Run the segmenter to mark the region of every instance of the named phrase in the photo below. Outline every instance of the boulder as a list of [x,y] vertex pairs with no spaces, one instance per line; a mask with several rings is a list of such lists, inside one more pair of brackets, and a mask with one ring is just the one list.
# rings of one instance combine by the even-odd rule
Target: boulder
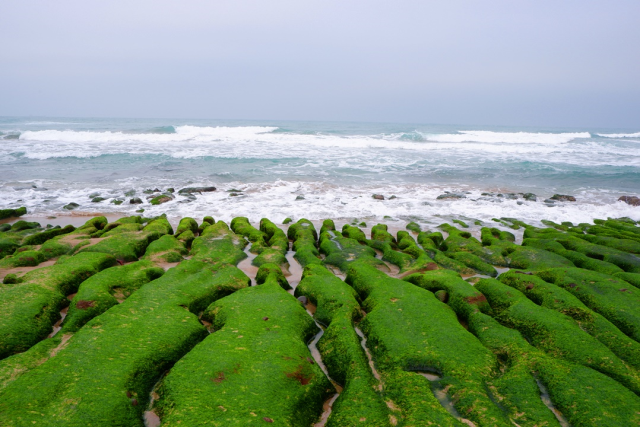
[[575,202],[576,200],[577,199],[573,196],[567,195],[554,194],[550,199],[556,201],[570,201]]
[[63,209],[69,210],[73,210],[81,205],[78,204],[73,202],[72,202],[68,204],[64,206],[63,205]]
[[622,201],[630,205],[635,206],[640,206],[640,198],[636,196],[628,196],[624,195],[626,196],[621,196],[618,200],[618,201]]
[[524,199],[528,201],[537,201],[537,197],[535,194],[531,193],[524,193],[523,196]]
[[457,193],[444,193],[446,194],[439,195],[437,198],[437,200],[453,199],[453,200],[457,199],[461,199],[466,198],[466,195],[465,194]]
[[129,203],[132,204],[142,204],[143,202],[140,198],[136,197],[131,199],[130,199]]
[[107,199],[104,198],[99,196],[96,197],[92,198],[91,202],[94,203],[98,203]]
[[165,203],[170,201],[174,199],[174,197],[170,195],[166,194],[162,194],[162,195],[155,197],[150,200],[151,205],[157,205]]
[[373,194],[372,197],[373,199],[380,200],[385,200],[384,196],[379,194]]
[[28,212],[27,211],[26,207],[21,207],[17,209],[4,209],[0,210],[0,219],[4,219],[14,217],[18,217],[26,214]]
[[216,187],[210,186],[208,187],[187,187],[179,190],[178,193],[181,194],[199,193],[216,191]]

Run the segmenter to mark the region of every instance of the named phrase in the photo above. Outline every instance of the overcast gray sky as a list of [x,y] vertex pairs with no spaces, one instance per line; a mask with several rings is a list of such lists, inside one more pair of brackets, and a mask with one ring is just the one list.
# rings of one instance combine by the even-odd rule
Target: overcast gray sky
[[640,0],[435,1],[246,1],[242,0],[176,1],[7,1],[0,2],[0,115],[84,116],[375,121],[503,125],[617,127],[640,128]]

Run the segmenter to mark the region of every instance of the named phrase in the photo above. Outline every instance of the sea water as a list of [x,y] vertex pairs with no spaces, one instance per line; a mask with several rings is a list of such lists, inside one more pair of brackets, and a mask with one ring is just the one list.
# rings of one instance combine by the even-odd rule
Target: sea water
[[[278,222],[285,218],[409,221],[437,224],[453,218],[488,221],[493,218],[512,217],[535,223],[541,220],[589,222],[596,218],[627,216],[640,221],[640,209],[616,200],[622,195],[640,195],[640,129],[561,129],[377,123],[152,119],[15,118],[0,118],[0,208],[26,206],[31,215],[56,216],[70,213],[62,208],[71,201],[81,205],[73,212],[133,214],[143,207],[147,216],[165,213],[171,217],[210,215],[227,221],[236,216],[247,216],[253,222],[265,217]],[[143,190],[175,188],[175,200],[156,206],[149,205]],[[190,186],[216,186],[218,191],[198,195],[194,201],[177,193],[179,189]],[[576,196],[577,202],[544,203],[554,193]],[[436,200],[447,191],[464,195],[464,199]],[[131,192],[145,201],[142,205],[129,204]],[[535,193],[538,201],[527,201],[516,193]],[[98,194],[107,200],[92,204],[90,196]],[[110,202],[118,198],[125,201],[120,206]],[[372,194],[384,195],[385,200],[373,199]],[[499,197],[514,192],[518,198]]]

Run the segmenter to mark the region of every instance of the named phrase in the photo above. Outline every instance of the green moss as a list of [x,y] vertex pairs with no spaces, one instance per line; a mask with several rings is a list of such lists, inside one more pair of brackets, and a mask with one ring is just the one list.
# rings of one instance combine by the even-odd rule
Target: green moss
[[640,344],[627,336],[605,318],[587,307],[576,297],[569,292],[536,276],[512,270],[501,275],[499,281],[520,291],[536,304],[559,312],[572,318],[580,327],[584,331],[591,335],[607,347],[623,360],[637,369],[640,368]]
[[188,251],[183,243],[174,236],[168,235],[164,235],[158,239],[154,241],[147,247],[143,258],[148,259],[154,262],[162,262],[173,263],[182,261],[184,256],[188,254]]
[[389,411],[379,391],[379,383],[373,376],[366,357],[352,323],[360,318],[360,307],[356,299],[357,295],[354,290],[323,267],[318,265],[310,265],[305,268],[302,280],[296,289],[295,296],[306,295],[317,307],[315,314],[317,321],[327,326],[317,345],[330,375],[337,382],[345,386],[332,407],[332,411],[326,425],[330,426],[364,425],[381,426],[389,425]]
[[40,228],[41,228],[40,224],[37,222],[29,222],[22,220],[20,220],[16,222],[11,226],[11,231],[16,232],[33,229]]
[[68,304],[67,295],[76,292],[82,281],[104,269],[117,263],[114,258],[105,254],[81,254],[77,256],[68,258],[52,266],[34,270],[24,275],[20,284],[0,285],[0,310],[3,314],[0,318],[0,358],[19,352],[24,351],[48,335],[52,330],[52,325],[60,318],[59,311]]
[[68,225],[63,228],[55,228],[32,235],[25,238],[22,243],[24,245],[41,245],[46,241],[54,237],[61,235],[67,234],[71,232],[75,231],[75,227],[71,225]]
[[282,224],[284,224],[285,225],[290,223],[294,221],[290,218],[289,217],[285,218],[285,219]]
[[[272,276],[261,285],[239,290],[234,294],[217,301],[206,310],[204,317],[212,320],[214,332],[178,362],[164,379],[159,389],[160,399],[156,402],[163,426],[195,425],[209,419],[212,425],[227,426],[263,425],[270,422],[280,425],[302,426],[311,424],[321,413],[323,400],[334,390],[319,367],[314,363],[306,343],[319,329],[294,297],[282,289],[277,279]],[[271,268],[272,273],[279,269]]]
[[17,217],[24,215],[28,212],[27,211],[25,207],[21,207],[17,209],[4,209],[0,210],[0,219],[4,219],[8,218]]
[[554,357],[560,358],[592,368],[615,379],[637,394],[640,394],[640,377],[637,371],[627,365],[614,354],[609,348],[581,329],[579,325],[571,318],[551,309],[538,306],[517,290],[506,285],[494,279],[482,279],[474,287],[482,292],[489,302],[492,308],[497,314],[496,319],[506,326],[516,329],[533,345]]
[[294,258],[304,267],[310,264],[318,264],[322,263],[316,243],[317,239],[317,233],[312,223],[305,219],[300,219],[299,221],[289,227],[287,234],[289,239],[293,241],[292,249],[295,251]]
[[191,230],[187,230],[180,233],[176,233],[176,238],[182,242],[188,248],[190,248],[195,238],[196,238],[194,234]]
[[448,224],[443,224],[438,227],[450,234],[440,246],[446,251],[446,254],[457,252],[468,252],[478,257],[483,261],[488,264],[500,266],[507,266],[508,264],[503,254],[503,250],[499,247],[483,246],[483,244],[472,236],[469,232],[461,231],[454,227]]
[[350,224],[345,224],[342,229],[342,235],[347,238],[355,240],[361,243],[366,243],[366,237],[363,231],[357,227],[349,225]]
[[580,238],[566,235],[568,236],[555,238],[560,243],[567,249],[583,253],[589,257],[605,261],[616,265],[626,272],[636,273],[640,273],[640,259],[634,255],[609,247],[597,244],[590,243]]
[[121,266],[117,266],[106,269],[86,280],[80,285],[77,293],[71,303],[60,334],[76,332],[90,320],[106,311],[128,297],[143,285],[162,276],[164,272],[163,268],[156,267],[152,262],[144,260]]
[[198,232],[198,225],[194,218],[186,217],[181,219],[175,233],[176,235],[180,235],[182,233],[186,231],[191,231],[192,235]]
[[[326,265],[335,266],[343,272],[347,271],[350,264],[356,260],[377,266],[389,272],[389,268],[381,260],[377,259],[375,250],[362,244],[356,239],[344,237],[340,232],[327,230],[325,233],[321,234],[319,246],[320,252],[327,255],[323,262]],[[359,236],[358,231],[364,235],[358,228],[346,225],[344,229],[348,230],[351,235]]]
[[[363,300],[363,307],[367,313],[360,326],[368,339],[368,346],[374,355],[378,368],[385,372],[392,372],[396,369],[438,372],[444,376],[434,387],[444,387],[451,396],[457,410],[479,425],[510,425],[498,406],[493,403],[487,392],[484,384],[490,377],[496,362],[495,356],[474,337],[462,327],[453,311],[435,298],[432,293],[401,280],[390,278],[372,267],[361,263],[355,263],[350,267],[346,282],[353,286]],[[433,418],[430,423],[437,423],[439,418]]]
[[640,342],[640,314],[637,309],[640,305],[640,292],[634,288],[630,288],[626,282],[607,275],[577,268],[564,268],[560,269],[553,269],[537,272],[537,276],[566,290],[575,296],[589,308],[603,316],[627,335],[635,340]]
[[261,266],[257,273],[256,278],[256,283],[260,285],[270,281],[276,281],[283,289],[287,290],[292,289],[285,277],[280,267],[276,264],[272,264],[266,263]]
[[640,403],[638,397],[614,380],[590,368],[553,358],[532,347],[517,331],[502,326],[494,319],[481,312],[474,312],[469,320],[469,329],[485,346],[493,351],[501,362],[504,374],[493,381],[498,397],[506,397],[500,402],[507,408],[518,425],[538,426],[543,425],[558,426],[550,412],[543,407],[534,388],[534,381],[538,380],[548,389],[551,400],[572,426],[624,426],[637,424],[640,420],[636,409]]
[[551,239],[544,239],[528,238],[523,240],[523,246],[534,247],[534,248],[543,249],[561,256],[571,261],[574,265],[578,267],[612,275],[617,273],[624,272],[619,267],[611,263],[588,257],[582,253],[565,249],[559,242]]
[[467,252],[454,252],[447,255],[451,258],[462,263],[467,266],[471,268],[476,272],[480,274],[495,277],[498,275],[497,270],[491,265],[486,263],[481,259],[475,255],[471,253]]
[[459,225],[464,228],[469,228],[469,225],[466,223],[460,220],[455,219],[451,221]]
[[30,266],[36,266],[41,262],[46,261],[44,255],[40,251],[28,250],[26,251],[16,252],[16,254],[12,256],[8,256],[0,260],[0,268],[10,268]]
[[197,314],[213,301],[248,285],[249,278],[234,266],[215,271],[210,265],[190,260],[170,270],[162,277],[143,286],[122,303],[113,307],[91,321],[77,332],[59,352],[45,363],[26,372],[0,392],[0,425],[31,425],[33,420],[42,425],[56,425],[77,426],[98,425],[143,426],[142,418],[152,386],[162,374],[207,335],[207,330],[198,320]]
[[407,224],[406,229],[411,231],[415,233],[419,233],[422,231],[420,225],[412,221]]
[[222,221],[218,222],[205,228],[200,236],[193,241],[191,251],[192,259],[215,265],[236,265],[247,256],[243,250],[247,243],[244,239],[238,236],[230,230],[226,223]]
[[230,226],[234,233],[246,237],[252,244],[249,251],[256,254],[259,254],[269,247],[265,239],[266,238],[266,234],[252,226],[246,217],[236,217],[231,221]]

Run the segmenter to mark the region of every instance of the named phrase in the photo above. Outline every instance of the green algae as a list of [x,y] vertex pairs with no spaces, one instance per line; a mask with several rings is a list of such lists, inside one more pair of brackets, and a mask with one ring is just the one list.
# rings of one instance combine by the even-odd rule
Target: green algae
[[0,312],[4,313],[0,318],[0,359],[16,353],[24,351],[48,335],[52,330],[52,325],[60,318],[59,311],[69,303],[66,296],[77,291],[79,285],[84,280],[104,269],[112,266],[117,262],[114,258],[106,254],[81,254],[59,261],[55,265],[31,271],[23,276],[20,283],[0,286]]
[[317,331],[315,324],[295,298],[283,290],[275,274],[281,273],[277,266],[262,265],[261,269],[269,269],[271,273],[263,277],[258,286],[242,289],[227,297],[217,301],[207,308],[203,317],[211,321],[214,332],[206,338],[177,363],[163,380],[158,390],[159,398],[155,405],[164,426],[196,425],[205,420],[212,426],[251,425],[264,425],[268,423],[285,426],[308,426],[320,415],[323,400],[331,393],[333,388],[318,365],[314,363],[306,343]]
[[564,268],[560,269],[552,269],[536,272],[537,276],[566,290],[575,296],[589,308],[603,316],[627,335],[640,343],[640,314],[638,310],[640,303],[640,292],[635,288],[630,288],[626,282],[608,275],[578,268]]
[[627,336],[605,318],[587,307],[579,299],[569,292],[536,276],[512,270],[501,275],[499,281],[520,291],[536,304],[559,312],[572,318],[580,327],[584,331],[588,333],[605,345],[620,358],[637,369],[640,368],[640,344]]
[[266,234],[258,229],[257,229],[250,224],[248,218],[244,217],[236,217],[231,220],[230,227],[233,232],[239,235],[246,237],[252,244],[249,251],[256,254],[259,254],[266,249],[268,245],[265,240]]
[[80,252],[94,252],[107,253],[124,262],[137,261],[139,257],[143,255],[148,245],[162,236],[168,234],[173,234],[172,228],[166,218],[159,218],[142,227],[138,222],[125,222],[101,235],[102,240],[93,245],[80,249]]
[[637,424],[640,420],[639,410],[640,400],[637,396],[616,381],[590,368],[550,357],[529,344],[518,331],[505,327],[489,316],[480,312],[474,312],[469,319],[469,329],[485,346],[493,351],[501,362],[503,375],[493,381],[499,396],[503,393],[510,398],[501,401],[509,409],[518,425],[536,426],[540,425],[559,426],[550,416],[551,412],[543,409],[535,396],[534,381],[538,380],[547,388],[552,402],[559,410],[558,415],[563,416],[574,426],[602,426],[619,427]]
[[[377,266],[387,271],[390,269],[381,260],[377,259],[375,250],[368,246],[353,238],[346,237],[339,232],[329,229],[333,225],[333,221],[327,220],[327,227],[324,232],[320,234],[319,246],[320,252],[326,255],[323,264],[337,267],[341,271],[345,273],[348,269],[350,264],[356,260]],[[363,239],[364,233],[356,227],[346,225],[342,228],[351,235]]]
[[0,219],[4,219],[8,218],[17,217],[24,215],[28,212],[27,211],[26,207],[21,207],[17,209],[4,209],[0,210]]
[[293,241],[292,249],[295,251],[294,258],[304,267],[310,264],[318,264],[322,263],[317,246],[317,231],[311,222],[305,219],[301,219],[289,227],[287,234],[288,238]]
[[198,225],[195,219],[189,217],[185,217],[180,220],[178,227],[175,232],[176,237],[177,236],[189,230],[194,236],[198,231]]
[[57,354],[41,365],[26,372],[0,392],[0,424],[8,426],[32,425],[32,420],[41,425],[92,426],[118,425],[127,426],[142,426],[142,412],[148,399],[148,393],[161,374],[207,335],[207,330],[198,320],[197,314],[212,302],[248,285],[250,279],[235,267],[226,267],[217,271],[207,264],[196,261],[186,261],[160,278],[143,286],[120,305],[115,306],[89,322],[75,334]]
[[[437,300],[432,293],[401,280],[390,278],[371,266],[361,263],[355,263],[350,267],[346,281],[358,292],[367,315],[360,324],[366,335],[377,365],[382,372],[407,371],[426,371],[437,372],[443,375],[436,386],[441,387],[451,396],[458,411],[479,425],[510,425],[501,410],[491,399],[484,384],[490,377],[497,362],[494,355],[488,350],[459,323],[455,314],[448,306]],[[436,424],[451,416],[438,403],[435,397],[422,395],[422,399],[428,398],[432,411],[420,413],[419,425]],[[399,386],[397,392],[403,392]]]
[[497,313],[496,320],[508,327],[516,329],[534,346],[554,357],[563,359],[592,368],[615,379],[637,394],[640,394],[640,377],[637,371],[629,366],[617,357],[611,350],[599,341],[584,331],[580,327],[572,318],[554,310],[537,305],[520,292],[494,279],[482,279],[475,286],[487,299],[493,310]]
[[246,245],[246,241],[231,231],[226,223],[222,221],[219,221],[212,225],[208,225],[202,232],[200,236],[193,241],[191,251],[192,259],[215,265],[236,265],[247,256],[243,250]]
[[188,253],[188,251],[183,242],[182,242],[174,236],[170,235],[164,235],[150,244],[149,244],[144,254],[143,258],[148,259],[156,263],[162,262],[169,263],[181,262]]
[[331,413],[326,423],[326,427],[355,425],[372,426],[381,426],[390,425],[389,410],[381,394],[380,385],[369,368],[368,361],[354,327],[354,322],[361,318],[360,309],[354,289],[336,277],[324,267],[312,264],[305,268],[302,279],[295,292],[296,296],[304,295],[317,306],[314,315],[317,321],[327,326],[317,345],[329,373],[333,379],[345,387],[333,404]]

